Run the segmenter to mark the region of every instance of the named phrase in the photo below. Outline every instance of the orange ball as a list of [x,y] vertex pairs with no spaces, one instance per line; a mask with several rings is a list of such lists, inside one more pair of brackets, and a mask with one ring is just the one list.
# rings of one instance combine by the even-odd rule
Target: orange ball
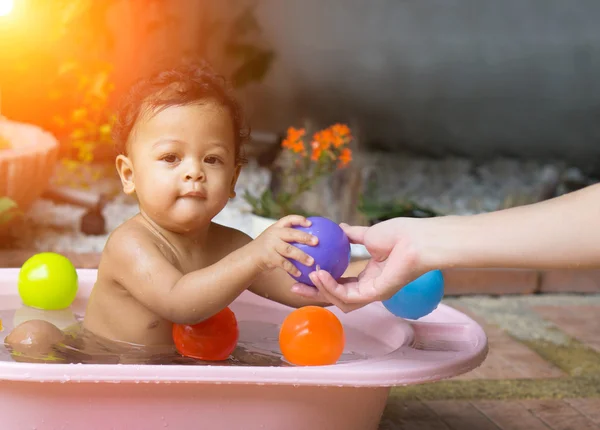
[[228,307],[213,316],[199,323],[193,325],[181,324],[173,324],[172,333],[175,346],[177,350],[181,355],[193,358],[209,361],[219,361],[226,360],[236,348],[239,335],[239,331],[235,315]]
[[298,365],[309,366],[328,365],[335,364],[343,352],[345,344],[344,329],[339,319],[330,311],[324,308],[316,306],[305,306],[290,313],[284,321],[280,329],[279,338],[279,345],[285,359],[291,363]]

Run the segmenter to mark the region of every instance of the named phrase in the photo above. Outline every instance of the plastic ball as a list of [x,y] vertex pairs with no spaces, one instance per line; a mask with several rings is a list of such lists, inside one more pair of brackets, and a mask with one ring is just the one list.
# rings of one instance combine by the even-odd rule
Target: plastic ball
[[317,237],[319,240],[318,244],[314,246],[296,243],[292,244],[314,258],[314,262],[312,266],[307,266],[295,260],[290,260],[300,271],[302,275],[293,278],[300,282],[309,285],[314,286],[308,275],[317,269],[317,265],[322,270],[329,272],[334,279],[339,279],[344,273],[349,265],[351,256],[350,249],[350,241],[339,225],[333,221],[323,217],[307,217],[312,223],[310,227],[294,226],[294,228],[304,231]]
[[173,324],[172,333],[174,343],[177,350],[181,355],[197,359],[208,361],[222,361],[227,359],[236,348],[239,336],[239,331],[236,317],[234,313],[227,307],[211,317],[199,323],[193,325],[181,324]]
[[75,268],[69,259],[62,255],[50,252],[36,254],[28,259],[21,267],[18,278],[18,291],[24,305],[35,308],[47,310],[56,310],[68,308],[75,298],[78,288],[78,276]]
[[393,314],[402,318],[415,320],[429,314],[435,310],[441,301],[444,295],[444,280],[441,270],[434,270],[426,273],[405,286],[389,299],[382,302],[385,307]]
[[345,336],[343,326],[337,317],[329,310],[316,306],[305,306],[290,313],[284,321],[280,329],[279,338],[280,348],[285,359],[292,364],[306,366],[328,365],[335,364],[343,352],[345,344]]

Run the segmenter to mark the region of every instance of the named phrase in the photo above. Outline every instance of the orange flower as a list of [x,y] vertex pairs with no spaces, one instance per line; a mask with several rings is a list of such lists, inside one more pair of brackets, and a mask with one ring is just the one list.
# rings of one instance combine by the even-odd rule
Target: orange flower
[[343,137],[349,137],[351,134],[350,128],[346,125],[337,123],[337,124],[332,125],[331,128],[334,133],[339,135]]
[[313,135],[313,139],[317,142],[318,142],[322,149],[322,150],[326,150],[330,147],[334,140],[334,136],[331,130],[330,129],[326,129],[316,133]]
[[334,147],[338,148],[351,140],[352,138],[350,130],[348,126],[344,124],[335,124],[330,127],[331,132],[332,136],[332,142]]
[[300,140],[305,134],[305,129],[303,128],[297,129],[293,127],[289,127],[287,133],[287,139],[294,141]]
[[352,160],[352,151],[348,148],[344,148],[341,152],[339,157],[340,165],[339,163],[340,168],[346,167]]
[[289,149],[295,153],[305,153],[305,151],[304,142],[301,140],[294,142],[289,146]]
[[311,143],[312,149],[312,151],[311,160],[316,161],[318,161],[323,151],[323,147],[321,143],[316,140]]
[[288,130],[286,139],[282,143],[282,147],[289,149],[296,153],[304,153],[305,151],[304,143],[301,138],[305,133],[305,129],[296,129],[291,126]]

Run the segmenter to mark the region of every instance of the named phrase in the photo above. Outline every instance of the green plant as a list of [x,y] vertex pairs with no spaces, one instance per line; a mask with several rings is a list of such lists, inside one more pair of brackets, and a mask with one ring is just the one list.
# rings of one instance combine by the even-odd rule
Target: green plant
[[8,197],[0,197],[0,225],[8,222],[12,220],[16,216],[20,213],[18,206],[13,200]]
[[[209,61],[231,80],[235,88],[242,88],[252,83],[261,81],[267,74],[275,58],[275,53],[265,45],[262,35],[262,31],[255,13],[257,1],[253,0],[230,0],[226,7],[216,2],[205,2],[197,4],[196,7],[200,14],[200,22],[197,28],[197,38],[193,47],[184,50],[184,55],[188,56],[205,58]],[[168,17],[168,25],[177,25],[177,20],[173,17]],[[155,23],[153,27],[157,27],[159,23]]]
[[[148,23],[142,28],[147,36],[158,30],[165,32],[160,37],[172,37],[168,50],[177,54],[199,56],[218,63],[219,67],[239,88],[262,79],[267,72],[274,58],[274,53],[259,42],[261,31],[254,13],[255,4],[245,0],[234,0],[225,7],[214,2],[201,2],[194,6],[201,15],[200,33],[191,51],[183,49],[180,33],[176,27],[181,24],[169,11],[173,3],[166,0],[52,0],[28,0],[26,9],[22,8],[23,15],[16,19],[8,39],[3,39],[4,33],[0,33],[0,86],[14,97],[17,103],[11,103],[12,112],[24,120],[34,122],[56,134],[61,142],[61,162],[64,168],[56,179],[59,184],[86,187],[98,178],[99,170],[89,167],[98,153],[107,153],[106,146],[111,144],[110,137],[114,117],[110,100],[115,87],[113,66],[111,60],[116,37],[110,26],[109,14],[114,5],[125,6],[138,26]],[[147,23],[146,10],[154,10],[155,19]],[[26,99],[35,93],[35,102]]]
[[398,217],[424,218],[440,216],[442,214],[430,208],[424,207],[409,199],[403,198],[388,199],[384,200],[373,196],[377,196],[377,184],[376,180],[371,180],[366,185],[366,189],[361,195],[359,200],[358,211],[364,215],[368,222],[372,225],[379,222]]
[[[109,108],[108,99],[115,86],[109,78],[113,67],[107,63],[99,64],[94,70],[88,71],[80,63],[70,62],[63,65],[59,74],[60,80],[55,90],[57,100],[60,96],[59,88],[70,87],[74,82],[76,86],[75,92],[78,96],[78,102],[64,116],[56,115],[54,120],[58,128],[62,133],[66,149],[64,156],[61,161],[70,175],[57,179],[59,183],[68,183],[73,186],[87,187],[90,180],[94,181],[99,178],[100,170],[94,170],[87,168],[94,160],[94,155],[100,146],[112,146],[111,132],[115,119],[113,111]],[[73,183],[73,177],[78,178],[78,183]]]
[[[34,108],[20,114],[25,121],[33,121],[57,135],[61,143],[60,161],[73,176],[80,178],[77,182],[69,185],[84,186],[98,178],[88,172],[98,147],[109,144],[110,129],[112,125],[112,113],[109,106],[109,97],[114,87],[111,79],[112,65],[105,60],[113,45],[113,37],[109,29],[107,17],[109,9],[120,0],[108,0],[100,2],[92,0],[29,0],[26,8],[21,8],[22,16],[16,18],[11,34],[15,49],[7,49],[0,53],[0,75],[10,88],[15,88],[19,96],[15,101],[17,116],[20,100],[27,100],[27,95],[36,94],[36,103],[43,107],[36,112]],[[59,175],[56,179],[59,184],[65,184],[65,180]],[[43,79],[38,78],[43,69]]]
[[253,213],[260,216],[276,219],[293,213],[306,215],[295,204],[298,198],[325,177],[330,175],[338,169],[346,167],[352,161],[352,152],[348,145],[352,138],[351,131],[345,124],[337,124],[314,133],[308,146],[304,139],[307,130],[289,127],[286,139],[281,143],[284,150],[284,155],[291,159],[281,177],[285,180],[284,188],[279,192],[275,194],[269,189],[265,190],[259,198],[246,191],[244,198],[251,205]]
[[241,88],[253,82],[261,81],[266,75],[274,60],[275,56],[273,51],[264,47],[257,43],[252,43],[248,40],[261,34],[261,29],[254,13],[254,5],[247,5],[234,20],[229,31],[227,40],[225,44],[225,52],[234,59],[234,66],[231,72],[231,79],[236,87]]
[[419,205],[412,201],[400,199],[382,202],[372,201],[367,201],[362,195],[358,210],[366,217],[370,224],[372,224],[394,218],[399,217],[426,218],[439,216],[439,213],[431,209]]

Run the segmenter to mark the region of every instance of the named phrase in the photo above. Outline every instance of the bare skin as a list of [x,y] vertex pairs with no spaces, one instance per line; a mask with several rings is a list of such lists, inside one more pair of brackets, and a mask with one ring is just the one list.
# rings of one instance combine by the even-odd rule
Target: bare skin
[[388,299],[408,283],[429,270],[452,268],[513,268],[536,269],[583,269],[598,268],[600,260],[600,230],[595,229],[600,213],[600,183],[538,203],[481,214],[420,219],[400,217],[382,222],[371,227],[341,225],[352,242],[365,245],[373,258],[358,276],[335,280],[325,271],[313,272],[310,277],[317,289],[299,283],[293,287],[295,293],[314,300],[326,300],[347,311],[359,308],[375,301]]
[[[290,227],[297,225],[309,226],[309,221],[299,216],[284,217],[254,240],[240,231],[215,224],[211,221],[235,194],[234,188],[241,167],[235,163],[233,125],[228,111],[213,101],[208,100],[198,104],[169,107],[152,115],[141,116],[133,130],[128,145],[128,154],[119,156],[116,163],[125,193],[136,195],[140,205],[140,213],[113,231],[103,252],[98,272],[98,278],[89,300],[83,327],[91,332],[108,339],[144,345],[172,345],[171,323],[193,324],[208,318],[229,305],[246,289],[267,298],[292,307],[311,305],[329,306],[330,302],[301,297],[290,290],[295,281],[290,275],[300,274],[288,259],[312,264],[311,258],[289,242],[317,245],[316,238]],[[352,263],[344,276],[354,276],[364,269],[366,261]]]

